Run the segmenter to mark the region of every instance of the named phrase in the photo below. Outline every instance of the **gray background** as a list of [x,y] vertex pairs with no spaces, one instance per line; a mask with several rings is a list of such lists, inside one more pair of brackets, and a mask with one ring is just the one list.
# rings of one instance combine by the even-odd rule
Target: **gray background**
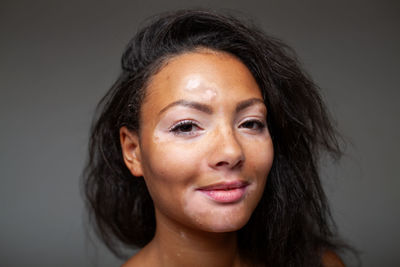
[[0,266],[114,266],[121,264],[97,241],[91,242],[85,233],[83,202],[79,187],[81,171],[86,157],[86,146],[89,126],[95,105],[119,73],[119,60],[124,47],[143,19],[157,12],[178,8],[198,6],[236,9],[253,18],[268,32],[283,39],[295,48],[306,68],[320,86],[340,130],[348,140],[347,154],[338,166],[326,165],[323,172],[326,189],[342,236],[360,250],[364,266],[400,266],[400,246],[399,177],[399,116],[400,10],[399,1],[207,1],[143,1],[0,1],[0,116],[1,120],[0,145]]

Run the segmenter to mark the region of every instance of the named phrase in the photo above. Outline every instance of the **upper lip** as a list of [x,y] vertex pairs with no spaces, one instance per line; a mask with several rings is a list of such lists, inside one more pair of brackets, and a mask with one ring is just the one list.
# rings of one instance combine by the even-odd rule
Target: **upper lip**
[[198,188],[198,190],[210,191],[213,190],[230,190],[244,187],[248,185],[249,185],[249,183],[245,181],[231,181],[227,182],[220,182],[209,185],[202,187]]

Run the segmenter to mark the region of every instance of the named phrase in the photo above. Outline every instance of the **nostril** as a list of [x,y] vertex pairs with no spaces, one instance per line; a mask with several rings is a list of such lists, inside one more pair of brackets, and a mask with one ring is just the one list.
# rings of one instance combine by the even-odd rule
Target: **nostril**
[[215,165],[218,167],[220,167],[224,165],[229,165],[229,163],[224,161],[220,161],[222,162],[219,162]]
[[233,168],[241,167],[243,163],[243,158],[239,159],[236,163],[237,164],[234,164]]
[[243,161],[242,159],[238,159],[238,160],[234,162],[222,161],[219,162],[214,166],[218,167],[227,166],[231,168],[241,167],[240,166],[242,165]]

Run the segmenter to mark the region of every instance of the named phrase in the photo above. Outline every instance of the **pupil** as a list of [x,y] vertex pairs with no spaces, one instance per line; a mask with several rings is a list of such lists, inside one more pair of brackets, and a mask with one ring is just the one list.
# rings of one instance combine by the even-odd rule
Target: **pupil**
[[193,126],[190,124],[185,124],[187,125],[182,125],[181,127],[181,131],[186,132],[187,132],[191,131]]
[[250,128],[254,128],[255,125],[254,122],[247,122],[246,125],[246,127]]

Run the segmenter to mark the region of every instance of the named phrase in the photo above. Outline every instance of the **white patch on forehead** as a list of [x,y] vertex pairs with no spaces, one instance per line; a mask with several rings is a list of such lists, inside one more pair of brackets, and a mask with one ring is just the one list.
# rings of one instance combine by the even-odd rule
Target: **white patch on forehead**
[[195,95],[204,101],[210,101],[216,97],[217,95],[217,91],[216,89],[217,85],[213,82],[204,80],[203,76],[196,74],[194,74],[189,76],[186,80],[183,88],[191,93],[197,94]]
[[194,75],[190,77],[186,83],[185,87],[186,89],[191,91],[196,89],[200,86],[201,82],[201,81],[200,77],[196,76],[194,76]]
[[209,89],[205,91],[205,97],[207,101],[211,101],[213,99],[217,96],[217,92],[215,90]]

